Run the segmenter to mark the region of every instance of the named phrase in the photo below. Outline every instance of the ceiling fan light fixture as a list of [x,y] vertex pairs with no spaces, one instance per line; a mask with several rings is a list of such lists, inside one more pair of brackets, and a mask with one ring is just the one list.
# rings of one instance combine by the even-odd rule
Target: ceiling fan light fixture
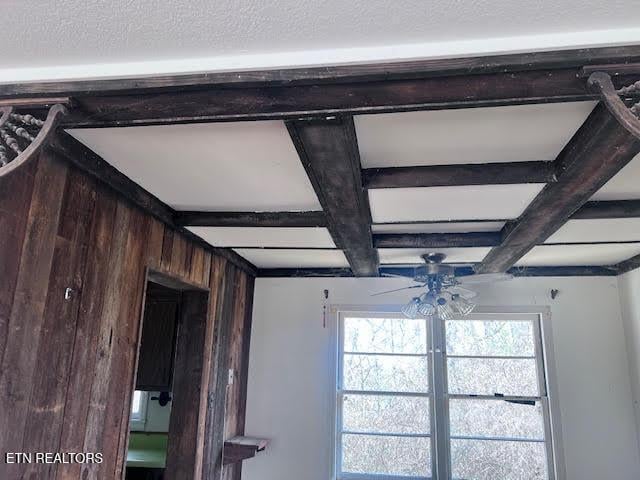
[[408,303],[404,305],[401,309],[402,314],[408,318],[415,319],[418,315],[418,310],[421,305],[421,301],[419,297],[413,297]]
[[476,305],[475,303],[469,301],[460,295],[456,295],[451,302],[457,311],[464,316],[468,315],[475,309]]
[[423,316],[433,316],[436,312],[436,307],[427,300],[423,301],[422,301],[418,309],[418,313]]
[[443,320],[449,320],[453,319],[454,315],[454,313],[450,305],[445,301],[445,303],[440,303],[440,299],[438,299],[438,305],[436,309],[437,311],[438,316]]

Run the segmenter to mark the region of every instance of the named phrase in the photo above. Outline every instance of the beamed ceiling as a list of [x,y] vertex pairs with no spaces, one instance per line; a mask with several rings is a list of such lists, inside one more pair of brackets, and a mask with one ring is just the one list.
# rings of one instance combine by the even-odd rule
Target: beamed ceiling
[[[640,78],[640,47],[611,48],[394,64],[252,73],[247,81],[231,80],[232,74],[152,79],[41,84],[41,94],[70,99],[70,111],[53,146],[163,220],[185,229],[213,247],[232,249],[265,276],[343,275],[374,276],[382,272],[404,272],[421,263],[420,255],[434,251],[445,253],[449,262],[480,272],[506,271],[534,275],[612,275],[640,266],[640,142],[606,109],[598,91],[586,84],[590,73],[600,70],[611,74],[618,89]],[[38,92],[38,85],[0,85],[0,97],[22,101]]]

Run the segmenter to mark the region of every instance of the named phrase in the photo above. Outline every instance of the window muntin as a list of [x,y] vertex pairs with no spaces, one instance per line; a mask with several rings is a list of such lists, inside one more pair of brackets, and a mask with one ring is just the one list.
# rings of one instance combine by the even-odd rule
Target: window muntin
[[[553,455],[540,330],[540,316],[529,314],[477,314],[448,321],[404,318],[399,314],[346,313],[340,315],[340,333],[338,369],[338,423],[336,457],[337,479],[394,478],[436,478],[439,471],[442,478],[477,480],[501,478],[507,480],[541,480],[554,478]],[[439,380],[432,391],[434,377]]]

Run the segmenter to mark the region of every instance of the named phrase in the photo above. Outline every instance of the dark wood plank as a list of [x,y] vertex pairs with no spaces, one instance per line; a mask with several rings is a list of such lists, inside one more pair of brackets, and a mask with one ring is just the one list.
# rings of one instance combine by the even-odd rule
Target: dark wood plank
[[[241,395],[242,388],[242,378],[244,367],[243,360],[243,354],[245,346],[246,334],[244,327],[246,320],[246,302],[247,276],[242,272],[238,272],[237,280],[235,286],[233,296],[233,310],[231,332],[228,354],[228,370],[233,372],[233,383],[227,386],[226,395],[225,427],[223,441],[241,434],[241,423],[244,412]],[[240,480],[241,470],[241,464],[224,466],[223,480]],[[223,446],[223,467],[224,465],[224,444]]]
[[640,217],[640,200],[615,200],[613,201],[591,201],[586,203],[576,212],[571,217],[571,219],[598,219],[621,218],[636,218]]
[[203,460],[198,463],[195,474],[196,479],[205,478],[202,472],[209,472],[212,467],[208,462],[212,459],[208,456],[208,449],[211,444],[211,431],[207,429],[214,416],[209,411],[211,398],[215,397],[216,380],[215,375],[215,366],[217,351],[217,345],[216,338],[218,325],[217,321],[218,305],[222,300],[223,291],[222,282],[226,268],[227,260],[219,257],[212,257],[205,261],[206,284],[209,288],[209,313],[204,338],[204,352],[202,370],[202,385],[199,414],[198,438],[205,440],[199,442],[197,448],[197,457]]
[[175,393],[172,401],[166,469],[165,474],[167,478],[179,480],[193,480],[196,467],[198,447],[199,404],[201,397],[201,387],[208,305],[208,293],[188,290],[182,294],[183,298],[181,320],[176,349],[175,376],[173,387]]
[[29,209],[31,201],[35,173],[37,168],[37,162],[31,162],[22,169],[12,175],[0,177],[0,359],[2,359],[8,335],[9,320],[19,271],[21,255],[25,237]]
[[378,266],[378,255],[372,244],[371,219],[368,198],[362,186],[360,160],[354,124],[351,117],[335,117],[331,119],[287,122],[287,127],[305,169],[326,215],[328,228],[337,246],[342,249],[354,273],[359,276],[367,276],[376,275]]
[[554,162],[546,161],[527,161],[519,162],[468,164],[441,165],[398,167],[372,168],[363,170],[363,183],[366,188],[399,188],[445,186],[481,185],[490,184],[519,184],[555,182],[557,180]]
[[386,79],[417,78],[434,76],[523,71],[537,69],[561,69],[586,65],[627,63],[640,60],[640,52],[636,45],[611,47],[481,56],[355,65],[293,68],[285,69],[176,75],[139,78],[10,84],[0,85],[0,96],[70,94],[74,96],[109,92],[138,93],[142,90],[177,90],[186,87],[219,86],[258,86],[357,81],[370,81]]
[[[62,200],[61,212],[55,244],[41,334],[43,339],[37,348],[37,361],[27,416],[22,451],[59,451],[71,370],[73,348],[83,287],[84,273],[96,195],[93,181],[76,170],[70,170],[67,176],[66,190]],[[57,464],[29,464],[25,469],[25,476],[36,478],[56,478]],[[71,290],[67,296],[67,289]]]
[[[237,432],[240,435],[244,435],[245,431],[246,408],[247,402],[250,348],[253,314],[253,304],[255,289],[255,278],[245,275],[246,281],[244,292],[239,292],[239,295],[244,295],[244,320],[242,326],[242,337],[243,335],[242,349],[240,353],[240,367],[238,380],[240,385],[237,418],[238,419]],[[240,478],[240,468],[237,473]]]
[[126,248],[128,232],[132,225],[132,210],[122,203],[117,203],[113,227],[114,234],[111,240],[111,254],[109,259],[107,275],[101,280],[104,297],[99,323],[98,341],[94,353],[95,359],[88,411],[84,435],[84,451],[102,452],[104,456],[103,464],[82,464],[80,471],[81,478],[107,478],[106,475],[113,475],[117,455],[113,447],[108,448],[108,442],[119,444],[118,434],[110,430],[111,437],[107,436],[107,421],[114,422],[106,416],[111,393],[110,389],[114,366],[116,335],[120,318],[121,303],[130,290],[126,268],[127,252]]
[[110,467],[108,462],[104,470],[106,475],[121,479],[124,471],[129,434],[129,421],[131,409],[131,400],[135,385],[135,375],[138,349],[142,323],[143,309],[147,280],[147,244],[151,231],[151,217],[138,209],[132,211],[126,246],[125,286],[126,290],[121,302],[117,327],[114,331],[113,351],[115,356],[112,368],[109,388],[110,393],[106,407],[106,423],[105,434],[109,440],[103,451],[105,458],[114,460]]
[[[91,394],[97,359],[96,352],[98,346],[103,307],[105,298],[105,280],[109,271],[113,243],[117,201],[106,188],[96,185],[96,199],[83,280],[83,286],[73,348],[73,355],[60,444],[60,452],[79,452],[83,450],[90,406]],[[58,467],[56,479],[61,480],[68,480],[80,478],[81,465],[77,464],[65,464]]]
[[599,104],[563,150],[556,161],[560,174],[557,182],[548,184],[529,205],[517,221],[507,224],[503,230],[503,241],[501,245],[493,248],[477,268],[478,273],[506,271],[511,267],[534,246],[543,242],[561,226],[598,190],[640,152],[640,142],[617,122],[602,104]]
[[204,451],[203,468],[202,472],[204,478],[221,478],[222,466],[222,453],[224,440],[226,395],[228,378],[228,371],[230,360],[230,349],[233,324],[234,302],[234,294],[240,271],[231,263],[227,261],[224,267],[224,273],[217,288],[216,301],[214,345],[215,345],[213,366],[210,371],[209,385],[210,389],[208,401]]
[[320,211],[286,212],[235,212],[177,211],[175,217],[175,224],[183,226],[237,227],[326,227],[326,222],[324,212]]
[[373,234],[373,243],[375,248],[436,248],[459,247],[479,247],[496,246],[500,244],[501,240],[501,232],[471,232],[467,233],[435,233],[413,234]]
[[[66,180],[67,172],[64,164],[54,159],[51,154],[41,153],[34,183],[34,195],[29,209],[25,240],[20,260],[20,265],[7,332],[7,338],[0,373],[0,451],[7,452],[22,451],[25,425],[36,366],[38,347],[41,340],[45,304],[47,296],[56,235]],[[12,466],[0,462],[0,477],[9,480],[21,477],[22,467]]]

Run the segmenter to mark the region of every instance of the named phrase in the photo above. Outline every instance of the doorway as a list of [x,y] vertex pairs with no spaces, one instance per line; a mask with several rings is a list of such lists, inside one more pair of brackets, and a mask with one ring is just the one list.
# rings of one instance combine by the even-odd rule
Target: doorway
[[162,274],[150,272],[147,277],[146,291],[138,347],[138,356],[134,391],[132,395],[128,445],[126,459],[125,480],[193,480],[196,473],[198,462],[198,436],[200,421],[200,406],[202,386],[202,367],[205,355],[205,334],[208,311],[208,292]]

